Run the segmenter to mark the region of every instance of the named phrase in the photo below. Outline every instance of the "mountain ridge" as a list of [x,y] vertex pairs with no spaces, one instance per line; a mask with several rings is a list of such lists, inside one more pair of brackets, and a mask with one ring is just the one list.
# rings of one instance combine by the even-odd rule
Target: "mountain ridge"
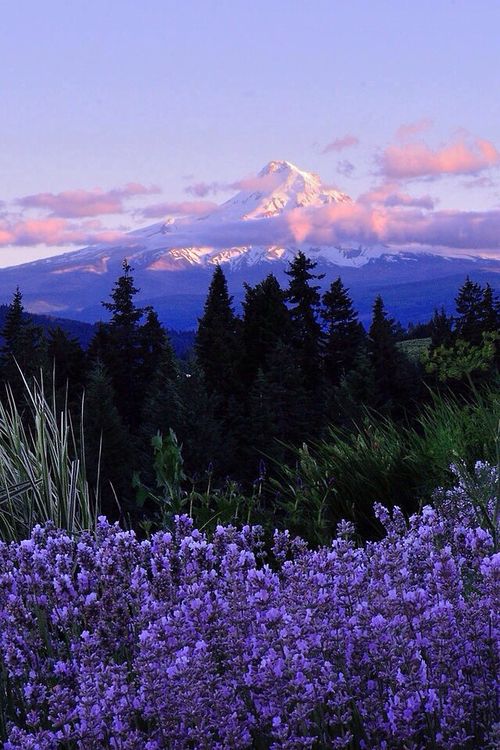
[[330,244],[299,241],[301,223],[309,221],[315,210],[350,210],[354,204],[350,196],[333,187],[325,186],[318,175],[302,170],[286,160],[270,161],[255,177],[247,178],[233,185],[237,193],[202,217],[166,215],[164,220],[132,231],[117,243],[89,246],[60,255],[0,270],[0,300],[8,300],[17,285],[21,287],[26,308],[33,312],[87,320],[87,311],[97,310],[102,300],[107,298],[114,282],[119,275],[124,257],[134,268],[134,277],[141,290],[139,301],[172,298],[191,298],[185,316],[181,311],[176,320],[163,320],[168,325],[194,327],[201,310],[213,268],[218,264],[223,267],[233,293],[245,282],[255,283],[271,272],[284,279],[284,269],[300,249],[317,262],[328,278],[342,277],[355,294],[359,291],[382,293],[385,288],[401,285],[403,307],[408,305],[408,296],[416,295],[414,310],[420,305],[423,316],[429,314],[429,305],[417,298],[422,295],[417,286],[423,282],[479,273],[494,286],[498,285],[500,260],[460,252],[432,250],[428,248],[398,247],[363,241]]

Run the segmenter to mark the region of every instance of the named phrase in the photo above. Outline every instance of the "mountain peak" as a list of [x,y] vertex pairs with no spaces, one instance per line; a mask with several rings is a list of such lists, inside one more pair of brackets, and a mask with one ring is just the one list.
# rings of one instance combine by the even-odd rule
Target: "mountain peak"
[[227,201],[212,213],[211,218],[219,220],[242,220],[268,218],[297,208],[316,207],[330,203],[348,202],[352,200],[346,194],[322,184],[320,177],[314,173],[301,170],[291,162],[284,160],[272,160],[258,173],[257,177],[242,181],[242,190],[235,196]]
[[262,177],[279,172],[300,172],[299,168],[290,162],[285,160],[272,160],[260,171],[258,176]]

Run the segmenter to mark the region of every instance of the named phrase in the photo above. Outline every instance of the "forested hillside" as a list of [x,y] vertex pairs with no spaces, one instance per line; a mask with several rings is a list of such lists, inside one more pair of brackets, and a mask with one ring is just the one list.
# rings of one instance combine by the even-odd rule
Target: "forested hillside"
[[[488,459],[488,448],[480,448],[482,419],[498,410],[499,304],[493,290],[467,278],[457,291],[455,317],[437,309],[429,323],[403,327],[391,318],[380,295],[374,301],[370,326],[366,331],[340,278],[328,280],[327,291],[321,295],[314,263],[300,252],[287,270],[289,285],[283,289],[272,274],[255,286],[246,285],[242,316],[236,316],[222,268],[216,265],[190,355],[180,360],[153,307],[137,307],[133,271],[127,262],[103,306],[109,321],[96,325],[87,348],[60,326],[46,330],[23,311],[22,294],[18,289],[4,317],[1,375],[19,405],[26,399],[26,382],[43,374],[46,392],[54,391],[58,408],[67,403],[75,428],[85,442],[85,464],[90,485],[98,495],[103,513],[136,526],[157,524],[168,503],[180,512],[189,503],[199,508],[200,517],[230,520],[241,506],[254,518],[272,525],[285,523],[314,540],[328,539],[340,517],[352,517],[366,536],[377,532],[372,505],[379,500],[402,503],[409,513],[447,476],[457,436],[441,434],[440,458],[428,458],[440,431],[462,429],[466,455]],[[357,478],[349,471],[359,461]],[[308,514],[317,505],[314,523]]]

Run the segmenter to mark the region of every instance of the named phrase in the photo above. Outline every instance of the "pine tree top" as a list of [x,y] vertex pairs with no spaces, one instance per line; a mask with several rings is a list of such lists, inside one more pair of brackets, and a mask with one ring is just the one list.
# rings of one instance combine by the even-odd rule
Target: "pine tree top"
[[139,308],[135,306],[134,297],[140,290],[134,286],[132,274],[133,269],[125,258],[122,264],[123,273],[115,283],[111,294],[112,302],[102,302],[103,306],[113,314],[109,325],[114,327],[129,328],[134,328],[142,317],[144,313],[144,308]]

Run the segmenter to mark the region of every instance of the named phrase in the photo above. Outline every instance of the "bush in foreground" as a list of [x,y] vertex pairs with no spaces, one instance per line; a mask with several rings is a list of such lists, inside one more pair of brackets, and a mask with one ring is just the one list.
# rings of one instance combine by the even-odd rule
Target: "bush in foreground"
[[384,539],[359,549],[351,539],[352,527],[344,522],[331,546],[314,550],[286,533],[276,533],[273,549],[266,562],[259,528],[218,527],[210,537],[195,530],[187,517],[178,517],[173,530],[142,541],[101,519],[95,535],[72,537],[49,526],[36,528],[28,541],[0,545],[0,736],[5,750],[69,748],[171,749],[216,748],[493,748],[498,740],[496,691],[500,557],[495,548],[498,505],[494,470],[478,465],[479,483],[472,488],[463,483],[437,496],[435,508],[426,507],[407,524],[398,509],[391,516],[379,506],[378,514],[387,531]]

